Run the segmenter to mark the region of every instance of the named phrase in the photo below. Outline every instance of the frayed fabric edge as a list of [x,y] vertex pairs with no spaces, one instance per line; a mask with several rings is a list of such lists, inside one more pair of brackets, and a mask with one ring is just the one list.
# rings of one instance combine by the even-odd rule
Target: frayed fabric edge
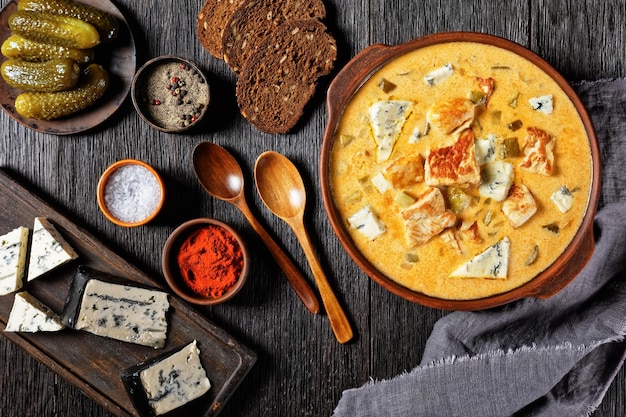
[[614,337],[592,342],[591,344],[585,344],[577,345],[567,342],[551,346],[543,346],[539,347],[535,344],[505,350],[500,349],[474,355],[469,355],[459,356],[453,355],[448,357],[442,358],[424,365],[420,365],[410,370],[405,370],[392,378],[388,379],[377,379],[372,377],[363,385],[364,387],[387,381],[409,377],[411,373],[421,370],[442,366],[447,366],[470,361],[479,361],[487,359],[500,358],[512,355],[532,353],[545,353],[550,351],[567,350],[580,352],[585,351],[590,352],[602,344],[615,342],[624,340],[624,335],[618,335]]
[[588,406],[587,410],[578,416],[579,417],[591,417],[599,407],[591,406],[592,405]]
[[588,345],[583,344],[579,345],[575,345],[569,342],[565,342],[557,345],[549,346],[543,346],[539,347],[535,344],[528,346],[524,346],[517,348],[511,348],[506,350],[500,349],[474,355],[456,356],[455,355],[437,360],[425,365],[417,366],[414,370],[445,365],[450,365],[459,362],[474,361],[478,361],[486,359],[497,358],[524,353],[543,353],[549,351],[561,350],[584,351],[590,351],[602,344],[609,342],[608,340],[603,340],[594,342]]
[[[588,406],[587,411],[580,415],[579,417],[590,417],[598,409],[604,398],[606,394],[609,389],[610,384],[607,384],[597,397],[594,403]],[[626,339],[626,335],[622,335],[607,339],[607,343],[622,342]],[[618,372],[620,368],[616,368],[610,380],[613,380]],[[623,367],[623,362],[626,357],[625,353],[622,357],[622,365]],[[621,332],[624,333],[624,331]]]

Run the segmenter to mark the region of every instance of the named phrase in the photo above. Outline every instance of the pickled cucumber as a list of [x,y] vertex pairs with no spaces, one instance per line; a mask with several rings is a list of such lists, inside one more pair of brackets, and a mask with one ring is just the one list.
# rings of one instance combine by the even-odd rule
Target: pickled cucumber
[[7,83],[13,87],[20,88],[27,91],[44,92],[55,92],[67,90],[76,85],[80,75],[80,67],[75,61],[67,58],[59,58],[48,61],[42,62],[30,62],[19,60],[7,60],[1,66],[1,72],[2,76]]
[[53,13],[73,17],[91,24],[97,29],[100,35],[101,41],[106,42],[114,40],[119,32],[119,25],[117,19],[113,16],[96,8],[70,0],[18,0],[18,10],[23,11],[32,11]]
[[81,49],[86,49],[94,47],[99,44],[100,40],[99,34],[95,27],[88,23],[72,17],[59,15],[43,12],[19,11],[12,14],[9,18],[9,26],[13,33],[18,34],[25,38],[34,40],[40,42]]
[[36,62],[45,61],[57,58],[69,58],[81,64],[90,63],[94,57],[94,53],[93,49],[82,49],[72,48],[29,40],[18,35],[12,35],[2,43],[1,54],[10,59],[20,59],[26,61]]
[[54,93],[36,93],[30,92],[19,94],[15,101],[15,110],[22,116],[28,118],[48,120],[55,119],[66,116],[85,109],[95,103],[104,93],[109,83],[108,73],[99,64],[90,64],[85,70],[76,87],[66,91]]

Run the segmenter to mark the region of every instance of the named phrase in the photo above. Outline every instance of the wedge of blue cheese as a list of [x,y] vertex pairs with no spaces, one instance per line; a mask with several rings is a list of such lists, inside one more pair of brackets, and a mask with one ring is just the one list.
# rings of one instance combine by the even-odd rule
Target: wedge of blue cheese
[[431,86],[437,85],[441,83],[447,79],[454,73],[454,69],[451,63],[446,63],[446,64],[427,73],[423,78],[425,83]]
[[395,144],[407,119],[412,112],[413,102],[402,100],[382,100],[373,104],[369,109],[369,114],[370,122],[375,141],[377,145],[377,159],[379,163],[388,160],[393,150]]
[[483,138],[475,140],[475,148],[477,160],[479,165],[482,166],[487,163],[495,161],[496,153],[496,137],[491,134]]
[[27,281],[31,281],[56,268],[77,258],[77,254],[56,229],[50,221],[43,217],[36,217],[34,223],[32,237],[30,256],[28,264],[28,270]]
[[146,394],[148,403],[155,415],[163,415],[188,403],[204,395],[212,387],[200,360],[200,351],[197,346],[196,340],[190,343],[175,353],[147,367],[139,372],[139,378],[143,389]]
[[513,165],[507,162],[499,161],[484,164],[482,169],[481,182],[479,186],[479,194],[483,197],[492,199],[497,202],[501,202],[507,197],[514,180],[514,169]]
[[505,237],[465,263],[460,266],[450,274],[450,277],[473,278],[507,278],[508,274],[508,268],[510,245],[509,237]]
[[553,202],[561,212],[561,213],[565,213],[571,209],[573,205],[573,197],[572,193],[566,186],[562,186],[555,192],[551,195],[551,199]]
[[5,295],[18,290],[23,287],[23,280],[28,246],[29,232],[28,228],[21,226],[1,236],[0,237],[0,295]]
[[369,239],[372,240],[381,235],[386,231],[386,227],[372,211],[370,206],[367,205],[348,218],[348,222],[351,227],[354,228]]
[[66,327],[61,321],[59,316],[43,303],[26,291],[22,291],[15,295],[14,303],[6,326],[5,331],[10,332],[53,332],[62,330]]
[[529,103],[531,107],[535,110],[539,111],[546,114],[551,114],[553,110],[553,96],[550,94],[545,95],[529,99]]
[[137,287],[121,283],[115,283],[120,278],[113,275],[91,269],[81,265],[77,269],[62,315],[62,321],[70,328],[87,331],[96,335],[155,348],[163,348],[166,342],[168,325],[166,315],[169,308],[168,294],[158,290]]

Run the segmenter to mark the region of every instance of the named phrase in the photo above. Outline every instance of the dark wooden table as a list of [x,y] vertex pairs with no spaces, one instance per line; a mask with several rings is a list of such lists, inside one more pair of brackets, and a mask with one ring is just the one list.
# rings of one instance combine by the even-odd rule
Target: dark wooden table
[[[319,153],[326,119],[324,101],[330,77],[324,79],[298,127],[289,135],[267,135],[256,130],[239,115],[234,95],[235,79],[225,64],[204,52],[196,38],[195,21],[203,0],[114,0],[132,27],[137,47],[137,65],[156,55],[175,54],[197,61],[208,73],[212,89],[211,118],[198,133],[171,135],[152,130],[136,114],[129,99],[106,124],[85,134],[63,137],[40,134],[22,127],[2,112],[0,116],[0,165],[115,251],[161,282],[160,251],[169,233],[184,220],[207,215],[228,222],[245,236],[253,253],[252,273],[245,288],[236,298],[224,305],[200,309],[208,318],[258,353],[258,362],[222,411],[222,416],[330,416],[344,389],[359,386],[371,379],[389,378],[417,365],[434,322],[446,313],[410,303],[382,289],[357,268],[337,241],[322,206],[318,172]],[[504,37],[528,47],[546,59],[571,82],[626,77],[626,5],[624,0],[411,1],[407,0],[326,0],[329,15],[326,22],[340,45],[336,71],[362,49],[373,43],[397,44],[425,34],[454,30],[481,31]],[[195,144],[210,140],[228,148],[244,166],[251,208],[313,282],[303,254],[288,226],[267,211],[253,188],[251,169],[257,156],[265,150],[276,150],[291,158],[303,174],[309,193],[306,221],[326,273],[348,313],[356,333],[355,341],[343,346],[336,343],[325,315],[308,314],[246,220],[234,207],[208,197],[194,177],[190,156]],[[7,340],[0,336],[0,416],[109,416],[103,408]],[[139,158],[153,165],[166,178],[169,194],[165,213],[145,227],[125,229],[108,222],[96,206],[96,186],[99,176],[110,163],[123,158]],[[594,416],[623,416],[626,409],[626,376],[621,370]]]

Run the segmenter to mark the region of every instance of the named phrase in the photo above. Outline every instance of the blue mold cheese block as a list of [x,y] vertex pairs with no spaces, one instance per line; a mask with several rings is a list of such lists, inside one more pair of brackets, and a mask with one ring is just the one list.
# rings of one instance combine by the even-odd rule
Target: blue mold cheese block
[[8,319],[6,327],[4,331],[11,332],[51,332],[63,330],[65,326],[61,321],[59,316],[43,303],[26,291],[15,294],[14,303]]
[[56,229],[50,221],[43,217],[36,217],[34,222],[28,268],[27,281],[31,281],[52,270],[77,258],[77,254]]
[[136,365],[122,372],[122,380],[135,406],[142,416],[161,416],[177,410],[176,415],[193,415],[191,402],[201,397],[209,391],[211,384],[201,363],[199,351],[196,340],[172,352],[166,353],[148,361]]
[[96,335],[136,344],[156,348],[163,348],[166,342],[168,325],[166,315],[169,308],[168,293],[158,290],[138,287],[129,284],[119,277],[89,268],[82,265],[77,268],[61,317],[63,323],[70,328],[86,331]]
[[5,295],[18,290],[22,288],[25,268],[26,255],[28,247],[29,229],[21,226],[1,236],[0,237],[0,295]]

